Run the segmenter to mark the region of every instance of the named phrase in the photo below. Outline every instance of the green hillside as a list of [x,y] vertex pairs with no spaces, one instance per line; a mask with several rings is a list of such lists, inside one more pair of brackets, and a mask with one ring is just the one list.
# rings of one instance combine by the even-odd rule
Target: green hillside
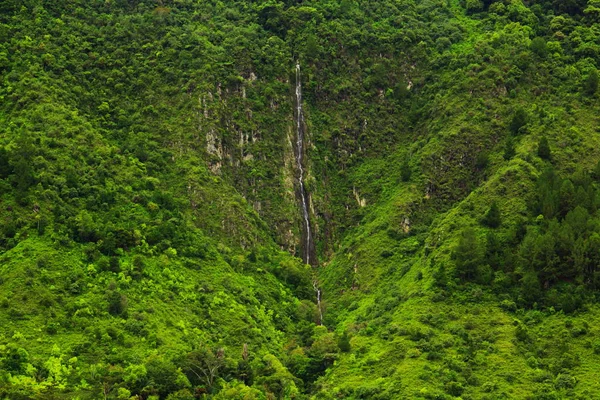
[[600,285],[600,142],[597,65],[600,59],[600,3],[596,0],[543,1],[411,0],[242,1],[142,0],[73,1],[9,0],[0,3],[0,399],[592,399],[600,397],[596,370],[600,364],[600,310],[596,299]]

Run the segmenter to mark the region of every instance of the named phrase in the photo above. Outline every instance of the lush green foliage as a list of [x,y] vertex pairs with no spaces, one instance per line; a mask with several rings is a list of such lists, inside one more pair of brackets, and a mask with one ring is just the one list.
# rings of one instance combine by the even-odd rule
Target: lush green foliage
[[[242,1],[8,1],[0,2],[0,382],[0,398],[220,399],[307,398],[490,398],[597,398],[600,390],[595,374],[600,361],[597,297],[600,259],[600,143],[597,114],[600,4],[594,0],[524,2],[520,0],[408,0]],[[305,178],[321,266],[314,270],[298,261],[301,224],[295,191],[293,86],[295,61],[301,64],[307,137]],[[319,326],[313,285],[323,285],[324,326]]]

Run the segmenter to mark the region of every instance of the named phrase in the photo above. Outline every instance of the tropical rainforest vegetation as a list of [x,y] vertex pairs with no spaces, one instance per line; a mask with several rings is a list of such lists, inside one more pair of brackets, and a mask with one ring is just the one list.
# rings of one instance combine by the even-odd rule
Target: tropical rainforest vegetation
[[[600,60],[600,0],[320,0],[249,1],[237,0],[5,0],[0,3],[0,399],[538,399],[591,399],[600,397],[600,295],[600,114],[597,67]],[[318,262],[302,260],[306,232],[299,201],[302,188],[308,196],[310,225]],[[296,155],[299,125],[305,131],[302,158]],[[298,83],[302,84],[302,115],[298,110]]]

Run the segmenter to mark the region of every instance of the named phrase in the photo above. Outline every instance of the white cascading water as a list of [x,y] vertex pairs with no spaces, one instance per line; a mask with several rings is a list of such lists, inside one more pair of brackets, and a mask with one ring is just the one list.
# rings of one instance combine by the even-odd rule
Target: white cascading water
[[[308,265],[317,260],[311,260],[311,254],[313,246],[312,239],[313,241],[309,217],[309,209],[308,198],[304,184],[304,169],[303,165],[304,139],[303,119],[302,98],[301,71],[299,61],[296,64],[296,88],[295,92],[296,96],[296,132],[297,136],[296,147],[296,160],[299,172],[299,185],[300,197],[304,222],[304,237],[303,261]],[[322,325],[323,317],[321,303],[321,290],[318,286],[318,282],[315,278],[313,282],[313,287],[316,293],[317,306],[319,314],[319,325]]]
[[322,294],[321,290],[318,286],[318,281],[315,279],[313,282],[313,287],[316,293],[317,307],[319,315],[319,319],[318,324],[322,326],[323,318],[323,314],[321,304],[321,294]]
[[297,108],[296,129],[297,127],[296,159],[299,171],[299,187],[302,210],[304,222],[305,234],[305,240],[303,252],[303,261],[307,264],[311,264],[311,260],[312,236],[309,218],[309,207],[304,182],[303,154],[304,140],[303,120],[302,99],[302,90],[300,72],[300,64],[296,63],[296,96]]

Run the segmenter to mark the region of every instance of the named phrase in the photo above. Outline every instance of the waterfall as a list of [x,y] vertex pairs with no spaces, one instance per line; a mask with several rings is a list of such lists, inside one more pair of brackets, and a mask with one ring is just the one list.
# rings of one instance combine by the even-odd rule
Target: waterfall
[[[304,138],[305,134],[302,101],[301,71],[299,61],[296,64],[296,85],[295,89],[296,101],[296,162],[298,170],[298,176],[299,196],[301,205],[303,221],[302,244],[302,258],[305,263],[311,265],[316,265],[317,263],[310,221],[308,194],[304,182]],[[319,325],[322,325],[323,317],[321,302],[322,292],[318,285],[318,281],[315,277],[313,281],[313,287],[315,291],[318,311],[319,315]]]
[[313,280],[313,289],[315,290],[317,303],[317,307],[319,315],[319,325],[322,325],[323,319],[323,315],[321,303],[322,292],[320,288],[318,286],[318,282],[315,278],[315,280]]
[[304,123],[302,103],[302,90],[300,69],[300,65],[297,61],[296,68],[296,86],[295,90],[296,98],[296,161],[298,169],[298,174],[299,194],[301,205],[303,221],[303,231],[302,258],[305,263],[311,265],[316,262],[316,257],[313,256],[314,252],[314,244],[311,229],[308,196],[304,183],[304,176],[305,174],[303,162],[304,154]]

